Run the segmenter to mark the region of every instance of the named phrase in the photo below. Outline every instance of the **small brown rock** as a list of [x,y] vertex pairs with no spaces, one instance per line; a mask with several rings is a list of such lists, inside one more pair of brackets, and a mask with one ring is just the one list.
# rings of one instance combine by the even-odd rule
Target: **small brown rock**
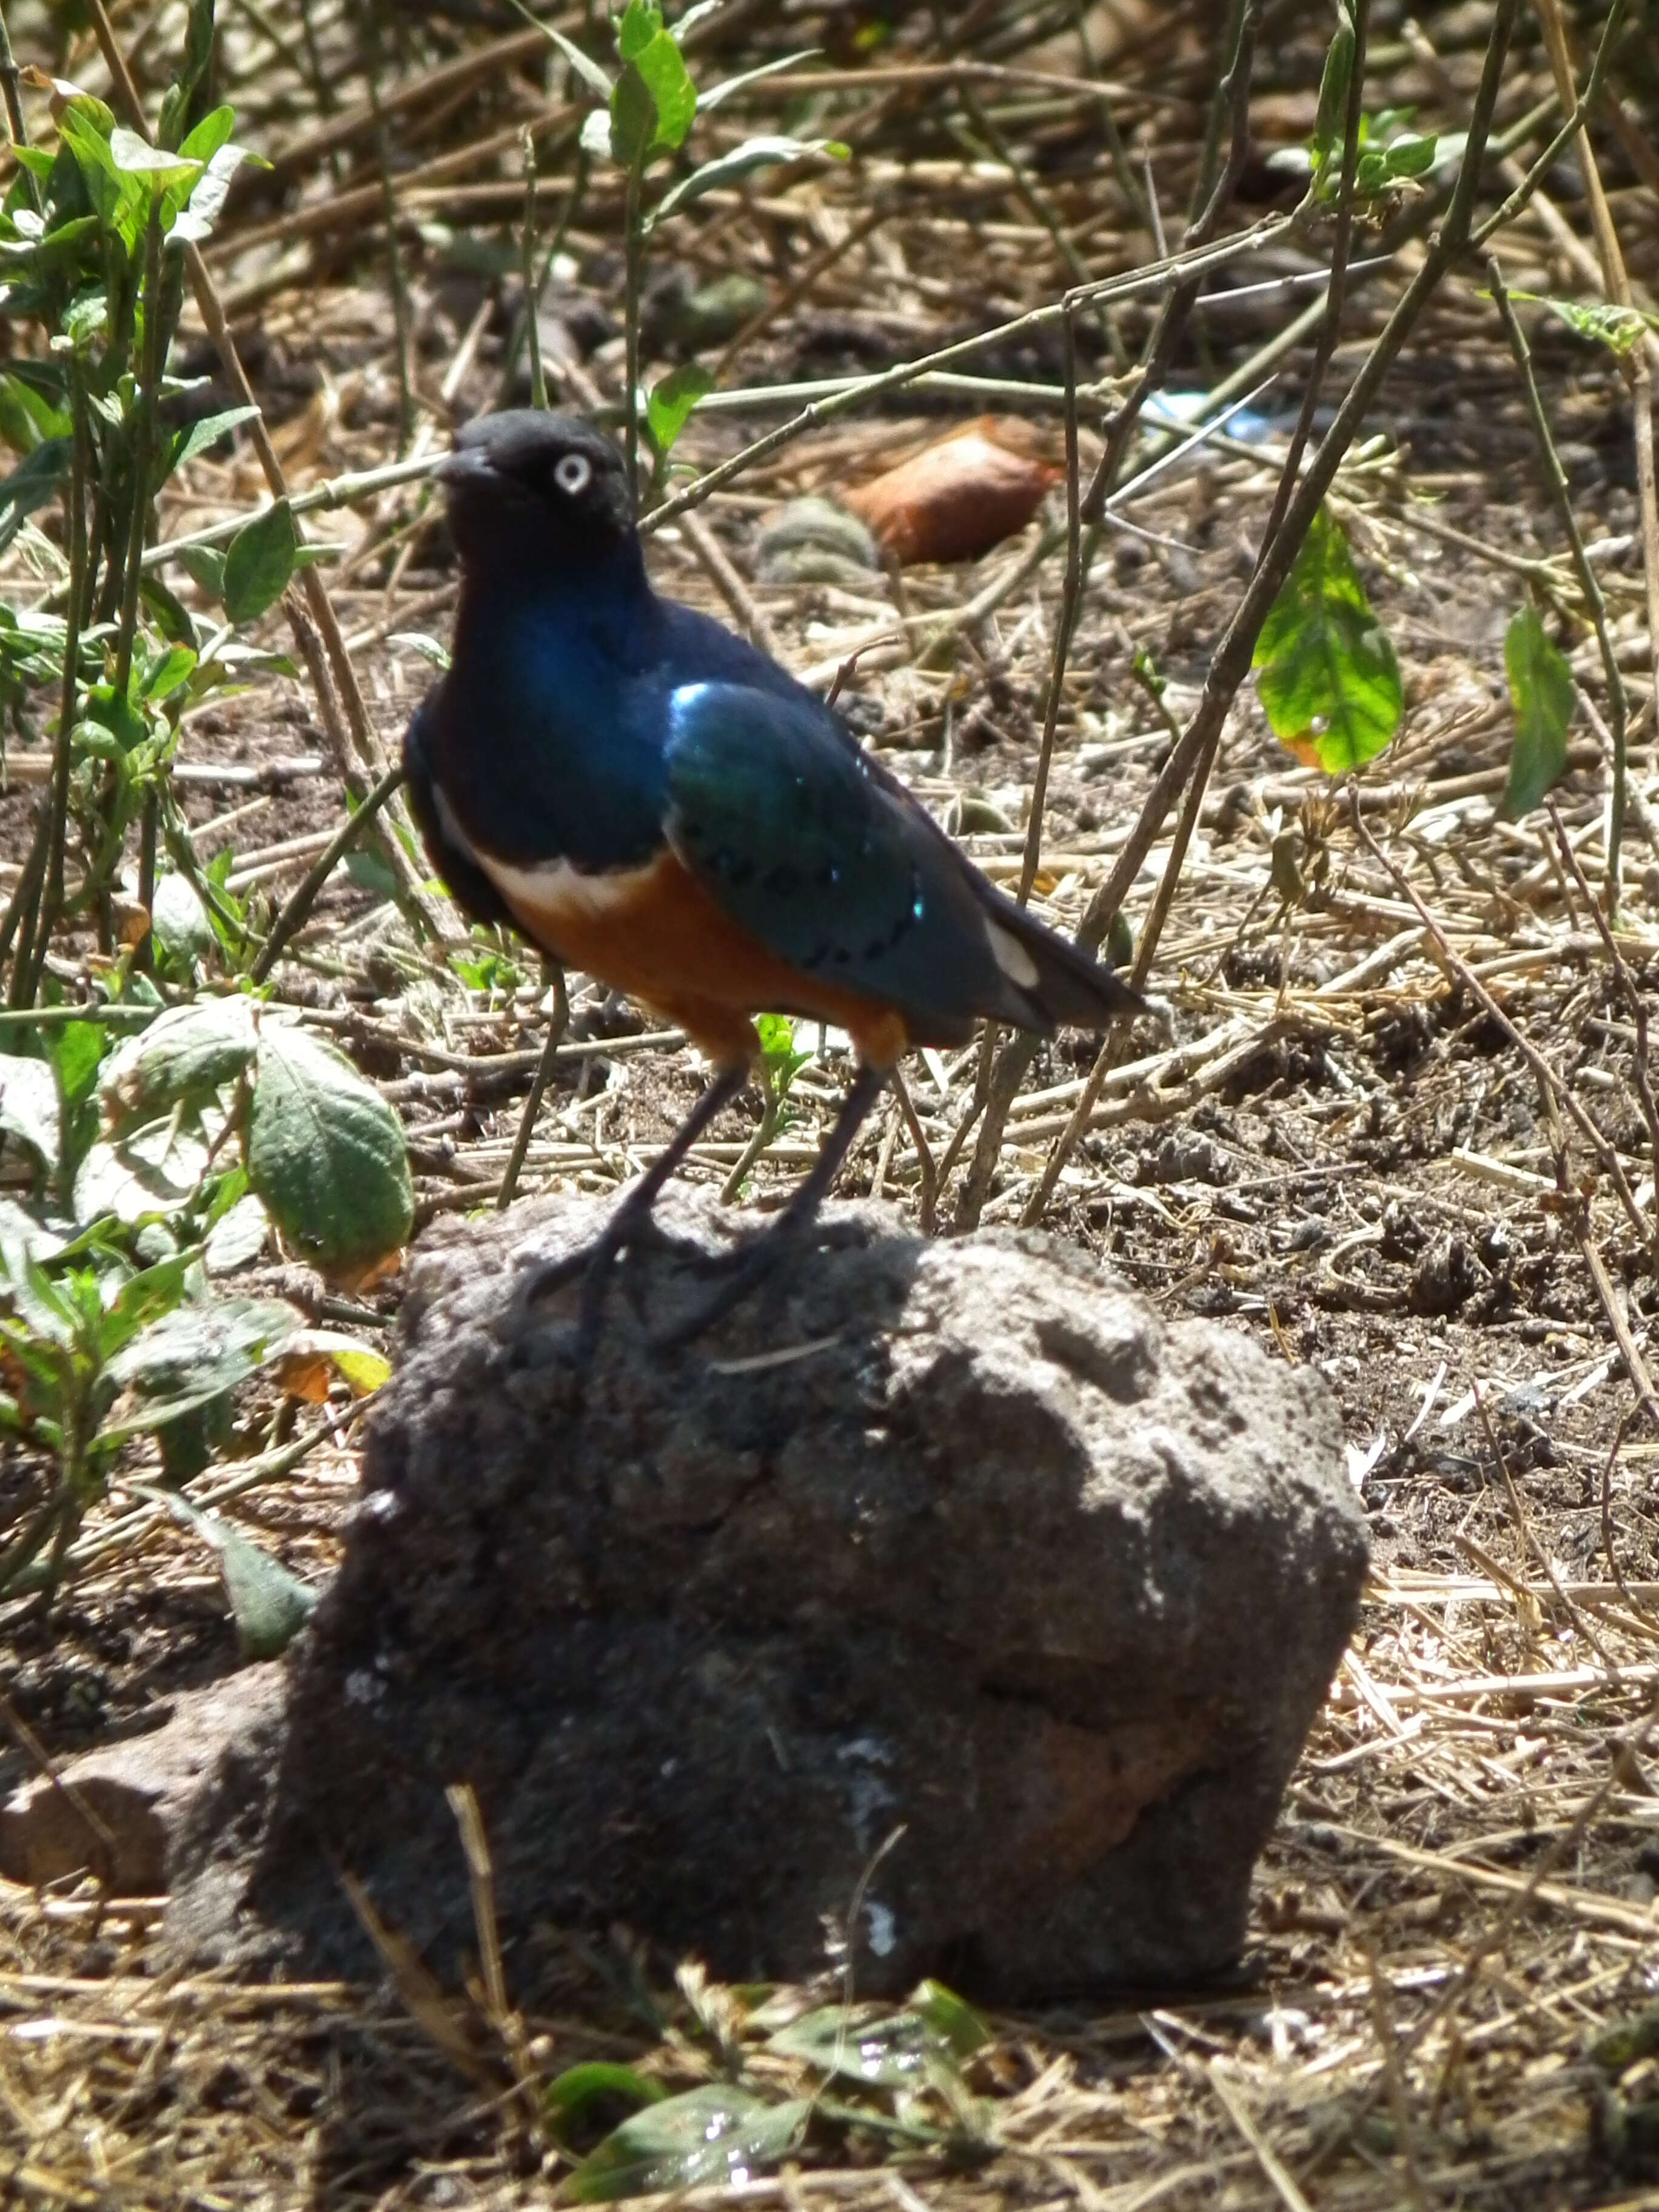
[[271,1664],[246,1668],[229,1678],[173,1698],[170,1717],[155,1730],[85,1753],[57,1771],[20,1786],[0,1809],[0,1875],[37,1888],[87,1870],[99,1875],[116,1896],[152,1896],[166,1892],[173,1844],[187,1814],[235,1746],[276,1712],[282,1698],[283,1669]]

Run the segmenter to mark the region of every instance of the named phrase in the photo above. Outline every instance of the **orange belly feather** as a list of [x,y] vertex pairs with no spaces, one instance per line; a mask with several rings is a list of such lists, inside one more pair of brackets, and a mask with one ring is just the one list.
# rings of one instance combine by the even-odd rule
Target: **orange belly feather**
[[884,1070],[893,1066],[912,1041],[902,1015],[876,1000],[806,975],[787,964],[725,913],[670,850],[643,867],[610,876],[580,876],[570,871],[514,870],[483,862],[528,937],[558,959],[638,1000],[685,1032],[709,1059],[720,1066],[747,1063],[758,1044],[750,1017],[760,1012],[786,1012],[819,1020],[844,1030],[866,1062]]

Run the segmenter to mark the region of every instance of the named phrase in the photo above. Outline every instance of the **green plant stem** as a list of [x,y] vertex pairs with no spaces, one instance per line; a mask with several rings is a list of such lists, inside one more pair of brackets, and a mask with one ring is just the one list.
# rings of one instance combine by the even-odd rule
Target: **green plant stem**
[[1537,443],[1547,483],[1569,547],[1572,564],[1596,638],[1607,695],[1607,720],[1613,754],[1613,780],[1603,896],[1608,915],[1616,920],[1620,908],[1620,854],[1627,798],[1628,698],[1608,626],[1605,599],[1588,554],[1574,509],[1567,478],[1556,448],[1534,371],[1529,346],[1516,315],[1496,256],[1487,258],[1487,278],[1522,383],[1528,417]]
[[[537,313],[571,228],[580,212],[592,167],[591,155],[579,144],[569,189],[562,208],[557,223],[541,260],[539,276],[532,289],[528,289],[510,333],[503,359],[498,386],[498,404],[505,407],[526,343],[532,300]],[[561,137],[550,141],[548,151],[556,151],[563,143]]]
[[401,763],[389,768],[314,862],[276,920],[250,972],[252,982],[264,982],[282,951],[305,920],[339,860],[406,779]]
[[[1212,97],[1206,154],[1194,189],[1192,219],[1178,259],[1206,251],[1229,205],[1249,148],[1249,97],[1261,0],[1232,0],[1224,49],[1230,59]],[[1110,422],[1103,453],[1078,509],[1085,527],[1075,544],[1075,586],[1072,594],[1073,622],[1091,568],[1107,501],[1118,482],[1146,399],[1165,382],[1201,288],[1202,275],[1188,273],[1167,294],[1144,351],[1141,374]],[[957,1232],[975,1226],[990,1191],[1010,1108],[1036,1051],[1036,1040],[1020,1034],[981,1061],[975,1110],[983,1093],[983,1115],[969,1171],[953,1217]],[[1231,129],[1226,164],[1220,161],[1221,125],[1231,117]],[[1064,660],[1057,650],[1052,702],[1056,711]],[[1073,540],[1068,528],[1068,568],[1073,565]],[[1101,1056],[1115,1048],[1109,1037]]]
[[13,973],[11,1002],[14,1006],[32,1006],[36,997],[53,918],[62,904],[64,855],[76,722],[81,629],[92,583],[84,510],[91,468],[91,434],[83,370],[71,356],[69,377],[73,426],[73,458],[70,497],[70,584],[58,726],[43,830],[45,860],[40,880],[38,902],[19,939]]
[[1353,192],[1363,112],[1364,78],[1369,38],[1370,0],[1356,0],[1352,11],[1353,55],[1347,88],[1339,196],[1329,285],[1303,401],[1261,543],[1269,544],[1283,522],[1311,433],[1315,411],[1339,333],[1346,298],[1353,217]]
[[640,371],[640,297],[644,244],[641,212],[643,155],[630,164],[628,173],[624,215],[625,242],[625,453],[630,507],[637,515],[639,507],[638,391]]
[[563,969],[554,967],[551,980],[555,1003],[540,1060],[537,1066],[497,1194],[497,1210],[504,1212],[513,1201],[543,1100],[558,1058],[560,1044],[568,1027],[569,1006]]
[[115,690],[125,699],[131,684],[143,581],[143,556],[150,515],[149,480],[152,465],[156,398],[162,352],[161,342],[161,269],[162,237],[157,205],[153,204],[147,229],[143,283],[144,328],[140,376],[134,414],[131,461],[128,538],[116,654]]
[[[118,646],[116,690],[124,698],[129,690],[142,591],[143,551],[153,525],[150,490],[161,366],[166,356],[159,208],[153,203],[147,233],[143,296],[144,337],[132,459],[130,529],[125,592]],[[144,792],[141,820],[137,899],[147,917],[152,910],[155,898],[158,796],[153,785]],[[154,967],[154,932],[147,926],[144,938],[135,951],[134,965],[147,970]]]
[[762,1157],[786,1127],[786,1101],[768,1085],[760,1122],[720,1188],[720,1202],[724,1205],[734,1205],[741,1195],[745,1182]]
[[[29,143],[21,107],[20,74],[13,51],[3,6],[0,6],[0,95],[3,95],[10,142],[14,147],[24,147]],[[38,213],[41,208],[40,187],[32,173],[25,169],[26,189],[32,205]]]

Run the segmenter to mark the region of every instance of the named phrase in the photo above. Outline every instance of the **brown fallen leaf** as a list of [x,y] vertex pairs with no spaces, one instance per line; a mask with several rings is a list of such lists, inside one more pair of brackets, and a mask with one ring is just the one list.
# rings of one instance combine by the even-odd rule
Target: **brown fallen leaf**
[[986,416],[965,424],[882,476],[843,495],[843,504],[866,523],[884,549],[902,563],[962,562],[974,559],[1022,529],[1035,514],[1047,489],[1064,474],[1056,465],[1013,451],[998,437],[995,418]]

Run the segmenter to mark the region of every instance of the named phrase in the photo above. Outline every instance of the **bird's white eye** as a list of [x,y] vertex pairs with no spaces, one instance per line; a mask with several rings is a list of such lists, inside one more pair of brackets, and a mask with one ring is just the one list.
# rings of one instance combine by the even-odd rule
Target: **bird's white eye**
[[578,495],[586,489],[592,476],[592,466],[586,458],[577,453],[568,453],[558,460],[554,471],[555,482],[560,489],[570,495]]

